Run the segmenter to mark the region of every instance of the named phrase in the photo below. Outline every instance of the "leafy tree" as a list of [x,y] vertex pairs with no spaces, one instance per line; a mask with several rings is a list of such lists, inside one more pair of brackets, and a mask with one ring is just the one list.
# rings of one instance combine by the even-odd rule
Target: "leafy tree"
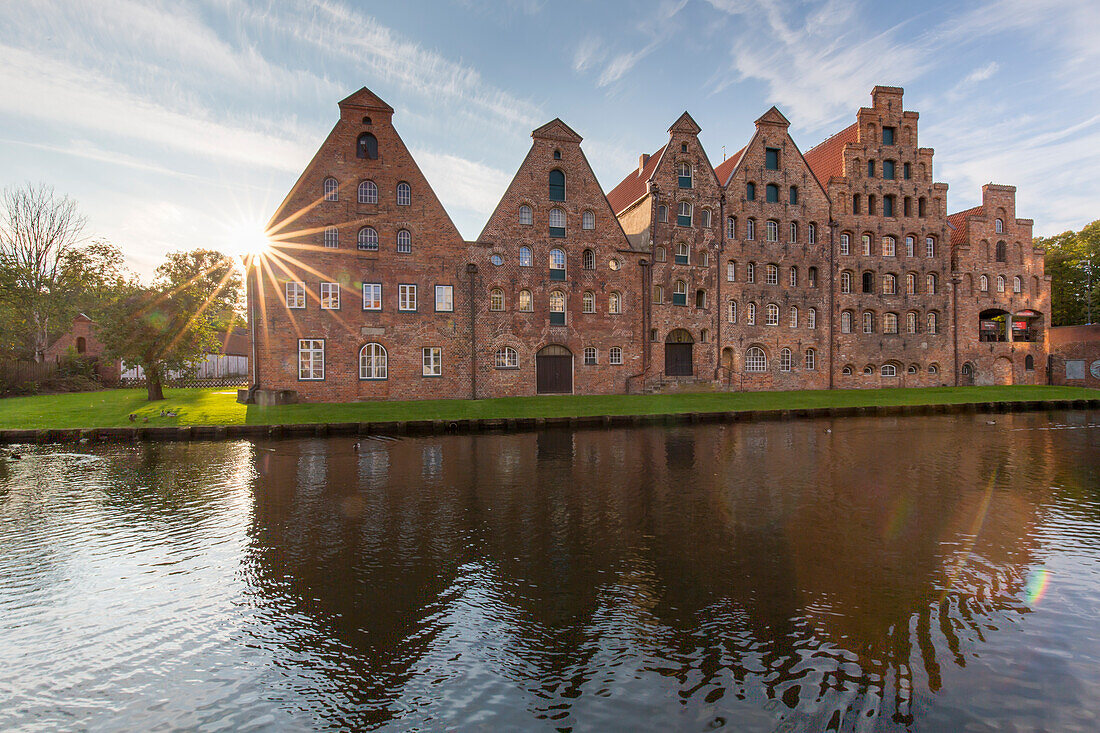
[[1045,265],[1046,273],[1052,276],[1052,326],[1082,324],[1088,322],[1091,300],[1091,315],[1094,322],[1100,315],[1100,221],[1096,221],[1083,228],[1080,232],[1069,231],[1047,238],[1036,238],[1035,243],[1046,248]]
[[117,300],[100,322],[99,337],[111,356],[144,368],[149,401],[163,399],[163,385],[169,371],[193,371],[206,354],[218,349],[217,332],[232,325],[237,318],[235,310],[241,297],[242,288],[240,275],[231,259],[213,250],[197,249],[189,252],[171,254],[158,269],[152,287],[144,287],[132,282],[125,286],[125,295]]

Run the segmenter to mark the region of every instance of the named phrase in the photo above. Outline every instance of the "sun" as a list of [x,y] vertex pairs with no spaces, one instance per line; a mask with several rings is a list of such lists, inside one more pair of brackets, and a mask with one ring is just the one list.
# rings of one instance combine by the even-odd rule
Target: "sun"
[[230,228],[227,234],[226,245],[226,254],[249,258],[263,254],[271,244],[263,226],[247,223],[240,223]]

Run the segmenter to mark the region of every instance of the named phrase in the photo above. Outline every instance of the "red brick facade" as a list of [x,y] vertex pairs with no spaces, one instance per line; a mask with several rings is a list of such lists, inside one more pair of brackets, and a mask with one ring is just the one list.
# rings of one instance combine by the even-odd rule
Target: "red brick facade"
[[[839,388],[1045,381],[1050,285],[1042,270],[1042,253],[1031,246],[1031,220],[1016,219],[1013,187],[986,185],[982,207],[947,217],[947,185],[932,181],[932,149],[917,146],[917,113],[903,110],[901,88],[877,87],[854,124],[803,154],[788,133],[789,122],[774,106],[758,119],[749,144],[714,168],[698,139],[700,128],[686,111],[668,130],[668,142],[605,196],[581,148],[581,137],[559,119],[534,130],[531,149],[477,241],[464,242],[390,122],[394,111],[365,88],[340,103],[341,118],[271,221],[272,249],[251,278],[259,359],[253,381],[264,390],[292,390],[300,400],[325,401],[529,395],[540,392],[621,393],[692,381],[731,390]],[[1028,322],[1027,340],[980,340],[981,323],[994,307]],[[970,286],[982,274],[1007,277],[1007,293],[979,294]],[[1013,295],[1013,277],[1022,277],[1022,292]]]

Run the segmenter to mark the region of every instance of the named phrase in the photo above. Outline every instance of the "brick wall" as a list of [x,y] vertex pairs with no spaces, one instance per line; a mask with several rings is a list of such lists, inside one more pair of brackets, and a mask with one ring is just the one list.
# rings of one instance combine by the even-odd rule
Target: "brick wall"
[[[1100,375],[1093,372],[1094,367],[1100,373],[1100,324],[1072,326],[1050,328],[1048,333],[1051,361],[1050,377],[1053,384],[1060,385],[1100,388]],[[1082,362],[1070,366],[1083,370],[1083,379],[1069,379],[1067,372],[1067,361]]]

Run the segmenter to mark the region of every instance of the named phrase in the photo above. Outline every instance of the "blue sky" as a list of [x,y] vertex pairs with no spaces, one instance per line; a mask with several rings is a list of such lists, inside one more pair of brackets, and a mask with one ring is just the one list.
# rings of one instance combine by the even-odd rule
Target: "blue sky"
[[948,182],[951,212],[977,204],[980,184],[991,181],[1017,185],[1020,215],[1034,217],[1037,235],[1079,228],[1100,215],[1100,2],[1061,0],[902,3],[778,0],[638,0],[630,2],[500,0],[247,2],[243,0],[24,0],[0,3],[0,186],[43,181],[78,200],[89,219],[89,233],[118,243],[137,271],[148,275],[167,251],[206,246],[232,251],[262,227],[336,120],[337,101],[364,84],[396,108],[395,123],[465,238],[476,237],[529,146],[531,129],[559,116],[586,138],[583,146],[606,191],[665,140],[667,127],[687,108],[703,129],[701,138],[715,165],[746,142],[758,117],[773,103],[792,121],[792,134],[803,151],[850,123],[876,83],[906,87],[906,107],[920,112],[920,144],[936,148],[936,179]]

